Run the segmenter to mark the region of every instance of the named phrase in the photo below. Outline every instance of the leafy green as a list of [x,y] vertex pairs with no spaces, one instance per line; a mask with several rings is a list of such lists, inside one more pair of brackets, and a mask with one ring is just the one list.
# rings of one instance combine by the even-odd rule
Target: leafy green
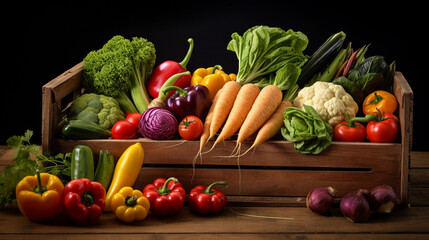
[[304,154],[318,154],[331,145],[333,134],[333,128],[320,117],[313,107],[303,104],[305,111],[295,107],[290,107],[285,110],[284,115],[284,127],[281,128],[281,133],[286,140],[294,143],[294,146],[297,151]]
[[[289,63],[301,68],[309,57],[302,53],[308,45],[308,39],[306,35],[301,32],[296,32],[291,29],[285,31],[280,28],[264,26],[255,26],[247,30],[241,37],[237,32],[231,35],[232,39],[227,46],[228,50],[235,52],[239,62],[237,77],[236,81],[243,85],[247,83],[256,83],[262,86],[268,82],[272,82],[281,85],[285,84],[275,80],[275,76],[269,76],[270,74],[275,73],[284,66]],[[296,72],[292,72],[291,75],[296,74]],[[293,69],[289,67],[286,69]]]
[[0,209],[7,205],[16,203],[15,188],[19,181],[23,178],[30,175],[35,175],[37,169],[41,172],[46,172],[58,176],[64,183],[70,181],[70,165],[71,153],[67,153],[65,154],[61,153],[53,157],[40,153],[40,146],[29,143],[33,133],[31,130],[27,130],[23,136],[12,136],[7,139],[7,145],[12,149],[16,149],[13,160],[14,164],[7,165],[0,177]]

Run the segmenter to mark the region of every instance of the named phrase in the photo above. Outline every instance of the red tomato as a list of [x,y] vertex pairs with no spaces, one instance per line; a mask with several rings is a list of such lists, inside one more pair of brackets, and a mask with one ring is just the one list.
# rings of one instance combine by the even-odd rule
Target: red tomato
[[114,124],[114,125],[111,131],[112,137],[114,139],[130,139],[137,138],[138,128],[132,123],[125,120],[121,120]]
[[361,142],[365,141],[366,134],[366,130],[364,126],[358,122],[354,122],[355,126],[347,126],[348,122],[346,121],[342,121],[342,122],[334,127],[334,140],[338,141],[357,142]]
[[196,116],[192,115],[186,117],[180,122],[178,131],[181,137],[186,140],[193,140],[197,139],[201,136],[203,129],[203,124],[201,120]]
[[398,133],[399,129],[397,120],[398,121],[397,117],[392,114],[384,114],[382,120],[380,121],[370,121],[367,126],[366,131],[368,138],[371,142],[388,143],[394,142],[396,140]]
[[125,119],[125,121],[127,121],[133,124],[138,128],[139,126],[139,122],[142,115],[141,113],[130,113],[130,115],[129,113]]

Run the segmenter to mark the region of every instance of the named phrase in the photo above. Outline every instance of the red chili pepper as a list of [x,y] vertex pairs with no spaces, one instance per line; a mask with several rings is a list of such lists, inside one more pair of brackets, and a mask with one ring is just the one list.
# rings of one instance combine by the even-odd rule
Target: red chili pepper
[[[193,39],[189,37],[188,41],[190,45],[189,49],[184,59],[179,64],[178,62],[169,60],[162,63],[154,69],[148,82],[147,89],[148,93],[150,94],[152,98],[157,98],[160,90],[165,81],[166,81],[172,76],[178,73],[186,72],[186,66],[190,59],[193,49],[194,44],[193,43]],[[182,88],[190,86],[192,75],[184,75],[179,78],[173,85]],[[176,91],[171,91],[169,95]]]
[[84,178],[73,180],[66,184],[64,188],[63,194],[64,198],[64,208],[67,214],[74,223],[80,225],[92,225],[96,224],[99,220],[105,206],[105,190],[101,183],[96,182],[92,182],[88,179]]
[[191,209],[198,212],[202,214],[212,214],[220,212],[226,205],[227,199],[225,195],[221,192],[213,188],[213,186],[218,185],[222,185],[228,187],[227,183],[223,181],[213,183],[207,187],[200,185],[197,186],[192,189],[189,194],[188,201],[189,205]]
[[154,180],[153,184],[149,184],[144,187],[143,192],[144,196],[149,199],[150,205],[150,212],[156,216],[164,216],[177,214],[183,206],[186,197],[186,193],[180,182],[174,177],[167,178],[167,180],[163,178],[159,178]]

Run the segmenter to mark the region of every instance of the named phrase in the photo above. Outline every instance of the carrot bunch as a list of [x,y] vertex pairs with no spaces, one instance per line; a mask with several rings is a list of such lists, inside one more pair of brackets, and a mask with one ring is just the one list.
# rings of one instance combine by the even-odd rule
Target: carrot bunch
[[222,128],[212,147],[208,152],[210,151],[220,142],[228,139],[238,131],[236,146],[232,154],[235,152],[239,155],[242,142],[257,133],[256,137],[252,145],[243,155],[260,144],[266,141],[275,135],[280,129],[283,123],[283,114],[286,108],[293,105],[287,101],[282,101],[282,93],[279,87],[272,85],[264,86],[261,91],[258,86],[254,84],[246,84],[242,86],[234,80],[225,84],[221,90],[217,93],[204,123],[204,129],[200,141],[200,148],[198,153],[201,157],[202,150],[206,143],[216,135],[221,128]]

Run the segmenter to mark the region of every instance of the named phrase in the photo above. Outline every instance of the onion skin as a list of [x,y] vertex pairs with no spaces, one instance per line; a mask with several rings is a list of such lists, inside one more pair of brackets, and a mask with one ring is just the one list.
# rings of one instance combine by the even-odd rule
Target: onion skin
[[172,139],[176,138],[178,126],[178,122],[175,116],[169,111],[165,109],[157,107],[155,107],[146,110],[142,115],[139,122],[139,132],[143,137],[155,140],[165,140]]
[[340,203],[340,209],[342,213],[346,218],[352,222],[362,222],[368,219],[370,212],[370,207],[367,199],[368,191],[362,189],[357,191],[349,193],[343,197]]
[[389,213],[393,211],[395,207],[399,205],[400,204],[400,200],[395,193],[392,187],[385,185],[381,185],[373,188],[370,192],[370,200],[371,210],[372,210],[378,213]]
[[323,188],[319,187],[314,189],[310,192],[308,194],[306,200],[306,204],[307,208],[311,210],[313,212],[320,214],[326,214],[331,208],[334,200],[333,199],[336,193],[335,189],[331,187]]

